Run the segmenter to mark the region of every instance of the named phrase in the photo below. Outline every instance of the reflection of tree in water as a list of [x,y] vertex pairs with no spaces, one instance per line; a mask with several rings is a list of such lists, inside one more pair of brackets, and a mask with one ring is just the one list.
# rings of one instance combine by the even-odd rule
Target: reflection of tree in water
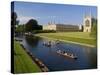
[[27,43],[31,46],[34,47],[32,46],[37,46],[38,44],[38,42],[40,38],[35,36],[26,36],[25,38]]
[[96,48],[92,48],[86,47],[85,49],[87,50],[84,50],[84,54],[87,56],[88,62],[88,64],[91,66],[88,68],[96,68],[97,66],[97,49]]
[[92,48],[94,49],[90,49],[94,51],[91,51],[90,56],[90,60],[89,60],[91,64],[91,67],[96,68],[97,66],[97,49],[96,48]]

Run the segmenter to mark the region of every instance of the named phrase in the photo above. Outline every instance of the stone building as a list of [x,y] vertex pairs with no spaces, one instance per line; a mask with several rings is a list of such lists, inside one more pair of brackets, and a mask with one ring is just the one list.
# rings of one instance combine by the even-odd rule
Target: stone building
[[73,25],[65,24],[47,24],[49,25],[45,25],[43,26],[43,30],[50,30],[63,31],[79,31],[80,29],[81,28],[77,25]]
[[92,19],[91,14],[89,15],[87,17],[87,14],[84,18],[83,23],[83,32],[91,32],[92,24]]
[[91,14],[89,15],[85,15],[83,19],[83,25],[78,25],[64,24],[54,24],[48,23],[48,24],[43,26],[43,30],[49,30],[62,31],[71,31],[69,32],[74,31],[80,31],[87,32],[91,32],[92,24],[92,19]]

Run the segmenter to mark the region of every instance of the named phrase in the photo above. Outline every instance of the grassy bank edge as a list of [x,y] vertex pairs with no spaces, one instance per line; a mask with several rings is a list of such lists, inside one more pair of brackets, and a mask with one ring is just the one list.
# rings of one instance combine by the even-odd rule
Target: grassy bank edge
[[20,43],[15,41],[14,42],[14,53],[15,51],[14,58],[14,71],[15,75],[17,73],[30,73],[41,72],[40,68],[38,66],[31,58],[24,50],[20,45]]
[[43,38],[54,40],[59,40],[65,42],[69,43],[67,42],[72,43],[82,45],[90,47],[96,47],[96,45],[92,45],[84,43],[75,42],[66,40],[58,39],[51,37],[53,38],[49,37],[36,34],[35,36],[37,36]]

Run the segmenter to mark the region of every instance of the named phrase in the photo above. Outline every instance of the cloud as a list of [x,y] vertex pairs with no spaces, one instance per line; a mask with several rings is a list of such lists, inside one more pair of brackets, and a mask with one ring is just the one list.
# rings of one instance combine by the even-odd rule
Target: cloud
[[28,22],[28,20],[33,19],[37,19],[35,17],[25,16],[19,16],[18,19],[20,22],[20,24],[24,24]]
[[55,16],[53,15],[51,16],[34,16],[36,17],[28,16],[18,16],[19,24],[26,24],[30,19],[34,19],[40,22],[41,21],[48,19],[50,20],[54,19],[53,20],[59,16]]
[[18,18],[20,22],[20,24],[24,24],[28,22],[28,20],[32,19],[36,19],[33,17],[25,16],[22,16],[18,17]]

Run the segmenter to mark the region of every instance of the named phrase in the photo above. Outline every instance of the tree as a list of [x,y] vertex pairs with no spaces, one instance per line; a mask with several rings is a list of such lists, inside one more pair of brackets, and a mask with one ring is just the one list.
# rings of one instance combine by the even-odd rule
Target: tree
[[42,25],[38,25],[37,31],[38,30],[42,30]]
[[15,32],[18,33],[23,33],[24,31],[24,25],[18,25],[16,28]]
[[92,19],[92,27],[91,34],[92,36],[96,36],[97,32],[97,19],[93,18]]
[[29,32],[36,28],[37,24],[37,21],[33,19],[31,19],[26,23],[25,28],[25,29],[28,33],[29,30]]
[[16,12],[12,12],[11,15],[11,25],[16,25],[17,21],[17,16]]
[[21,21],[17,20],[16,21],[16,25],[19,25],[19,22]]
[[38,26],[38,22],[34,19],[31,19],[26,23],[25,28],[26,32],[32,32],[34,30],[38,30],[42,28],[39,24]]

